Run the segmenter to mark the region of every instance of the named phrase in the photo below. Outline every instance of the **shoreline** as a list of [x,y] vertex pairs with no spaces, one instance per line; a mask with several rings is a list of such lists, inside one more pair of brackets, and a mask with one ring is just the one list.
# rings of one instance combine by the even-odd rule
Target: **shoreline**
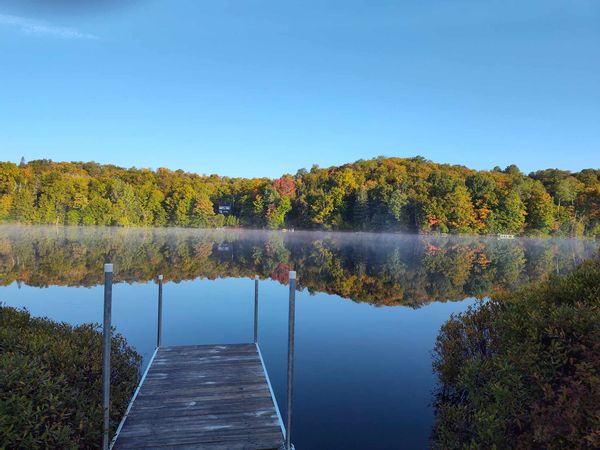
[[368,230],[364,231],[346,230],[292,229],[279,229],[236,227],[198,227],[164,226],[160,227],[152,226],[139,226],[70,224],[38,224],[14,222],[0,222],[0,228],[16,228],[20,227],[43,228],[84,229],[125,230],[123,231],[139,230],[190,232],[195,230],[205,232],[239,232],[260,233],[295,234],[321,233],[326,235],[383,236],[387,235],[392,236],[421,237],[440,238],[444,237],[451,238],[493,238],[501,240],[526,239],[549,239],[595,241],[600,241],[600,236],[572,236],[545,234],[524,234],[516,235],[510,234],[511,238],[503,238],[508,234],[500,233],[494,233],[490,234],[418,232],[383,230]]

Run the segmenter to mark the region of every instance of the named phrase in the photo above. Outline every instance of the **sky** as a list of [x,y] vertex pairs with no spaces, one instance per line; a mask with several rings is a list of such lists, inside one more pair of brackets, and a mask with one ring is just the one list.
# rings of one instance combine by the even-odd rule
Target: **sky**
[[516,163],[524,172],[553,167],[571,170],[600,166],[600,2],[593,0],[455,0],[386,1],[382,0],[279,1],[115,0],[3,0],[0,4],[0,160],[20,161],[46,158],[58,161],[94,161],[128,167],[170,168],[206,174],[275,177],[317,164],[324,167],[380,156],[421,156],[434,161],[484,169]]

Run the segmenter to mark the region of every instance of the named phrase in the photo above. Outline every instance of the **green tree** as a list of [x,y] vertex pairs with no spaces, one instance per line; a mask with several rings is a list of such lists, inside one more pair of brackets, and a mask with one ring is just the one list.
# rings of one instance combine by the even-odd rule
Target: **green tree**
[[502,233],[521,234],[524,228],[526,215],[527,215],[525,205],[517,191],[511,190],[500,198],[499,207],[495,216],[497,225],[497,231]]
[[559,181],[556,185],[556,198],[558,203],[557,214],[559,217],[561,203],[568,203],[572,205],[583,186],[576,178],[570,176]]
[[12,210],[11,215],[17,222],[29,224],[34,223],[39,223],[39,215],[37,210],[35,207],[35,202],[36,198],[32,189],[30,186],[20,186],[16,191],[12,206]]
[[353,212],[354,224],[357,229],[364,230],[368,227],[369,211],[369,202],[368,193],[365,188],[358,188],[355,193],[355,198]]
[[291,201],[289,197],[280,197],[276,202],[268,204],[266,218],[266,223],[268,228],[273,229],[282,228],[285,223],[285,217],[287,213],[291,210]]
[[393,218],[399,223],[402,219],[403,213],[403,208],[407,205],[408,201],[408,197],[402,190],[397,189],[392,192],[390,197],[388,205],[388,209]]
[[165,207],[169,220],[170,225],[185,226],[189,225],[192,205],[195,195],[193,190],[189,184],[179,184],[170,192],[165,201]]
[[551,196],[546,191],[541,183],[535,182],[526,203],[527,211],[527,226],[528,230],[535,231],[541,233],[548,233],[552,228],[554,220],[553,203]]
[[135,190],[130,184],[117,179],[111,182],[109,186],[108,194],[112,204],[112,208],[111,215],[113,219],[113,224],[123,226],[143,224],[143,215],[142,206]]

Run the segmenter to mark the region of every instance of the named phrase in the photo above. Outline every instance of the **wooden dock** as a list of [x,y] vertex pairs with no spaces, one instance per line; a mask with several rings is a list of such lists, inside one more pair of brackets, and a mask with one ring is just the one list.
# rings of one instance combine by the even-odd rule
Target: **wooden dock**
[[222,450],[253,449],[270,450],[280,449],[284,443],[285,432],[258,345],[253,343],[229,345],[202,345],[158,347],[151,360],[138,388],[120,425],[111,448],[116,449],[193,449]]

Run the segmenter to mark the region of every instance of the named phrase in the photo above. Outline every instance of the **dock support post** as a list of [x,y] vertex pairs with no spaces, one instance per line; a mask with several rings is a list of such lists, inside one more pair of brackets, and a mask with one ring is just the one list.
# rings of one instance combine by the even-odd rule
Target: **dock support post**
[[102,399],[103,403],[103,435],[102,446],[103,450],[108,450],[109,442],[110,416],[110,368],[111,346],[111,336],[112,338],[111,325],[112,296],[113,264],[108,263],[104,265],[104,309],[103,332],[102,383],[103,395]]
[[293,388],[294,366],[294,348],[295,326],[295,300],[296,278],[296,271],[289,271],[289,305],[288,328],[288,353],[287,376],[287,404],[286,423],[285,450],[293,450],[293,446],[291,442],[292,418],[293,402]]
[[162,313],[163,291],[163,276],[162,274],[158,276],[158,307],[157,330],[157,348],[161,346],[162,338]]
[[259,283],[259,279],[258,275],[255,276],[254,297],[254,343],[256,344],[258,341],[258,301]]

